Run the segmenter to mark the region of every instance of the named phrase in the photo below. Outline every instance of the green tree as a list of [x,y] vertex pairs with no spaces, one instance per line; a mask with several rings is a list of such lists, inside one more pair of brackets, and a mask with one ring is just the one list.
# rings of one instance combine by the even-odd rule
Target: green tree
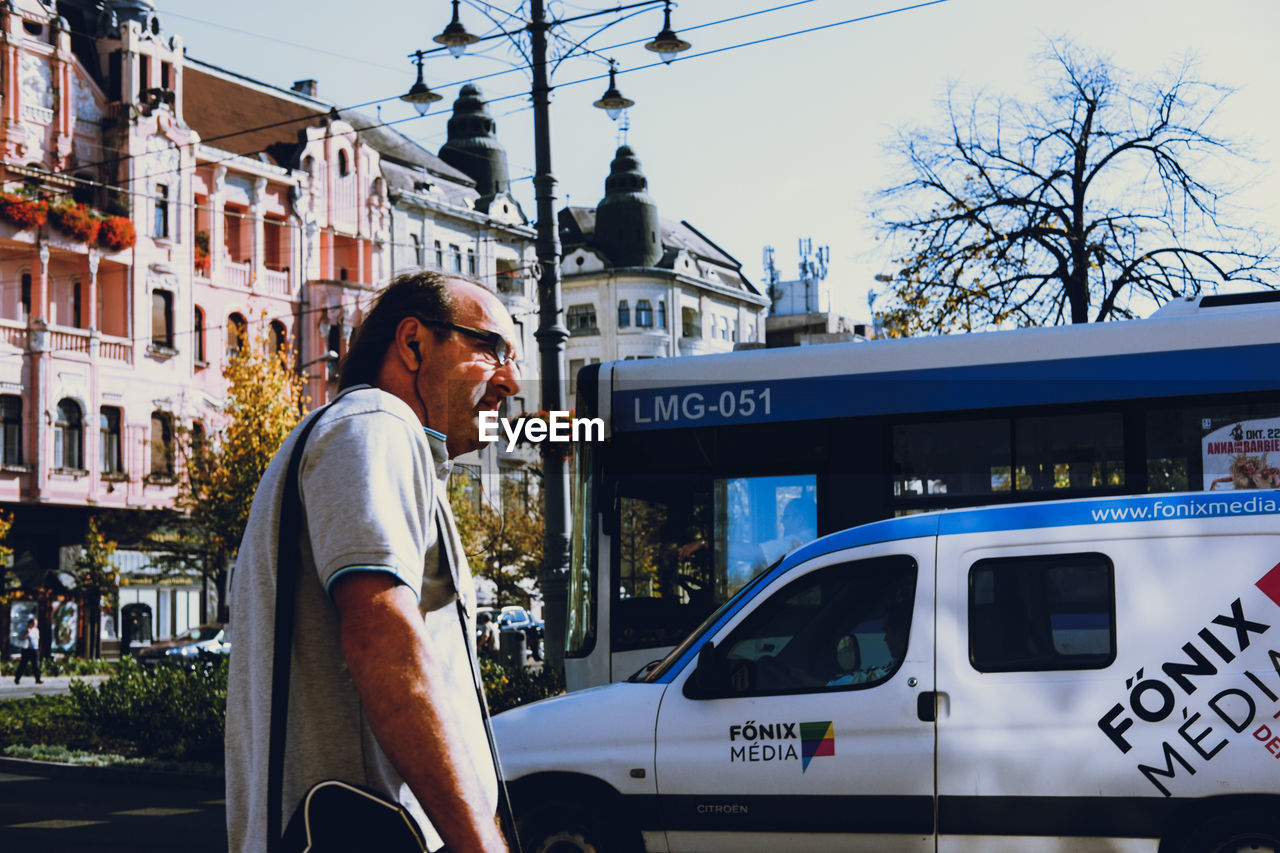
[[243,535],[255,491],[269,462],[304,412],[303,380],[290,365],[291,350],[287,345],[276,350],[263,330],[230,357],[223,372],[228,383],[227,402],[221,413],[221,427],[206,431],[188,426],[180,432],[180,449],[184,462],[179,481],[178,507],[188,514],[180,538],[172,543],[173,552],[191,561],[212,580],[218,593],[218,621],[227,621],[226,589],[228,566]]
[[498,605],[517,604],[528,607],[542,560],[544,525],[541,501],[526,491],[518,481],[510,480],[503,483],[501,511],[478,499],[472,485],[455,476],[449,482],[449,497],[471,568],[476,575],[496,583]]
[[1166,301],[1210,289],[1225,280],[1274,281],[1274,254],[1251,229],[1231,224],[1225,214],[1232,189],[1218,178],[1246,162],[1233,145],[1210,132],[1211,120],[1227,91],[1191,77],[1188,63],[1160,81],[1135,81],[1101,58],[1086,55],[1067,43],[1054,43],[1043,57],[1052,74],[1043,97],[1025,104],[980,93],[965,104],[948,93],[944,128],[902,131],[890,148],[905,162],[905,180],[879,193],[876,217],[898,251],[900,270],[889,282],[884,317],[890,335],[1095,321],[1134,316]]
[[108,539],[101,530],[97,518],[91,516],[81,553],[75,560],[76,580],[81,600],[82,624],[80,634],[80,655],[86,658],[95,658],[101,656],[101,603],[104,597],[108,600],[110,609],[117,610],[120,573],[112,558],[118,544]]

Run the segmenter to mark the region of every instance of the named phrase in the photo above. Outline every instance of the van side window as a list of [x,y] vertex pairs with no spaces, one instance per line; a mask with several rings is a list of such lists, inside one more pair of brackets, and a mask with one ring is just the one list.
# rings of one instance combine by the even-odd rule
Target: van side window
[[836,565],[812,572],[778,591],[750,615],[723,643],[718,668],[726,682],[719,695],[765,695],[869,688],[890,679],[900,666],[907,650],[917,578],[917,564],[908,556],[889,556]]
[[1114,572],[1110,558],[1098,553],[988,559],[975,562],[969,573],[969,629],[970,661],[976,670],[983,672],[1040,671],[1104,668],[1116,658],[1115,629]]

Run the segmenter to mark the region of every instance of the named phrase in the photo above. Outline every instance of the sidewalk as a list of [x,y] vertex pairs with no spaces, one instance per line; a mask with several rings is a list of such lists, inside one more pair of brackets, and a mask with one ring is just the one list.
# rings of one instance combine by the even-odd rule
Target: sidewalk
[[43,683],[37,684],[32,676],[26,674],[19,685],[15,685],[13,676],[0,677],[0,701],[18,698],[26,698],[36,695],[55,695],[68,693],[70,681],[79,680],[94,683],[105,681],[109,676],[105,675],[57,676],[44,676]]

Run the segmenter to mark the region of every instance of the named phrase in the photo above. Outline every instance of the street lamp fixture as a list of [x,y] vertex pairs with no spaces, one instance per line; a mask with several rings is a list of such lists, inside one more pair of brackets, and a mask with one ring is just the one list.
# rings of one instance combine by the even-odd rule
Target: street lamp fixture
[[616,121],[624,110],[634,105],[634,101],[622,95],[616,86],[616,63],[610,58],[610,80],[609,85],[602,97],[593,103],[594,107],[605,110],[611,119]]
[[681,39],[671,27],[670,17],[671,11],[671,3],[667,0],[664,11],[664,27],[653,40],[645,45],[646,49],[658,53],[663,62],[669,64],[676,58],[677,54],[690,48],[691,44]]
[[415,52],[417,67],[417,80],[399,100],[412,104],[419,115],[423,117],[428,111],[431,104],[442,99],[442,96],[432,91],[426,86],[423,76],[423,64],[424,52],[419,50]]
[[453,16],[452,20],[442,33],[434,37],[433,41],[446,47],[451,55],[455,58],[461,57],[468,46],[480,40],[480,37],[467,32],[459,17],[459,0],[453,0]]

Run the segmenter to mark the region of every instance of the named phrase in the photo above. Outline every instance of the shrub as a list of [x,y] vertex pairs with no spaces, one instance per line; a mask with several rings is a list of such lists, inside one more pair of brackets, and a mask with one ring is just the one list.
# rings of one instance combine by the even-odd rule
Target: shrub
[[6,700],[0,703],[0,747],[20,746],[38,744],[52,744],[87,749],[98,749],[101,745],[97,733],[80,719],[69,694]]
[[513,670],[503,666],[490,656],[482,654],[480,660],[481,673],[485,688],[486,698],[491,714],[497,714],[505,710],[562,693],[565,689],[563,677],[556,671],[544,668],[535,671],[523,667]]
[[11,193],[0,193],[0,218],[21,229],[35,228],[44,225],[48,220],[49,207],[47,203],[41,199],[26,195]]
[[140,738],[147,754],[164,758],[178,758],[201,761],[222,761],[228,662],[226,656],[210,656],[194,662],[161,662],[153,667],[145,668],[131,659],[122,662],[116,675],[97,686],[81,682],[72,682],[71,696],[77,714],[107,740]]
[[86,206],[81,204],[64,204],[51,205],[48,210],[49,220],[53,226],[79,242],[92,243],[98,235],[102,220]]
[[136,231],[131,220],[122,216],[110,216],[102,220],[97,237],[98,245],[110,251],[118,251],[134,247],[136,241]]

